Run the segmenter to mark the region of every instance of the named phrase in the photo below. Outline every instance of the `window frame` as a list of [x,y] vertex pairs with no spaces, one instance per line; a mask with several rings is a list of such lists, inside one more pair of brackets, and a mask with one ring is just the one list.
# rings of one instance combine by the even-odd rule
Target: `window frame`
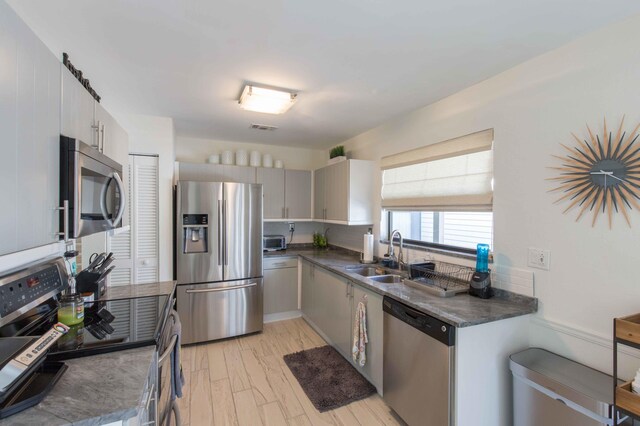
[[[403,238],[403,245],[422,249],[452,253],[476,257],[477,255],[477,249],[430,242],[421,241],[407,238]],[[383,210],[383,215],[386,211],[386,228],[387,232],[386,237],[382,242],[390,245],[390,237],[393,230],[392,227],[392,214],[395,210]],[[393,243],[395,244],[399,244],[399,238],[394,238]]]

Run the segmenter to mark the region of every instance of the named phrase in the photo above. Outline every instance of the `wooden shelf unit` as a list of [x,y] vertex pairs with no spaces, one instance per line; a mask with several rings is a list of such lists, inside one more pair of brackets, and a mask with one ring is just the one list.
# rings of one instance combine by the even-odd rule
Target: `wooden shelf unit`
[[613,414],[614,420],[614,426],[618,425],[619,414],[627,415],[637,420],[640,420],[640,394],[633,393],[631,386],[631,381],[618,385],[618,344],[640,349],[640,313],[632,315],[614,319],[613,363],[614,410]]

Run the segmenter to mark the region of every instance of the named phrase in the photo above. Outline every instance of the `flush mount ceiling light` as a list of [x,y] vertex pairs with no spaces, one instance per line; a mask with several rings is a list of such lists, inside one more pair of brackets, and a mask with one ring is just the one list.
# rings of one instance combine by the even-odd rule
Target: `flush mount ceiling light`
[[297,94],[286,91],[273,89],[251,85],[245,85],[239,100],[240,107],[246,110],[264,113],[275,114],[282,114],[291,108],[296,101]]

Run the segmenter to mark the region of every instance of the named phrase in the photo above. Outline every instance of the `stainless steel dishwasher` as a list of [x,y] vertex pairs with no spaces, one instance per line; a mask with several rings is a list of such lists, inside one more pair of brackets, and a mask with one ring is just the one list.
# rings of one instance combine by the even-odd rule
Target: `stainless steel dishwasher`
[[412,426],[418,425],[439,426],[452,424],[453,414],[453,371],[454,361],[455,327],[416,310],[395,300],[385,296],[383,301],[384,325],[383,397],[386,403],[407,423]]

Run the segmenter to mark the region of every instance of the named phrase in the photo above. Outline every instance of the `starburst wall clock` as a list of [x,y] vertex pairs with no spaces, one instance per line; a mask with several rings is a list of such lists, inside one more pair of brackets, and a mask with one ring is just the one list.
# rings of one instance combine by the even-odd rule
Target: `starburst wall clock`
[[594,134],[587,124],[588,139],[581,139],[571,133],[578,145],[571,147],[561,144],[568,153],[564,157],[553,155],[553,157],[562,161],[560,166],[549,168],[558,172],[558,176],[547,179],[558,182],[559,186],[549,191],[563,193],[554,203],[570,203],[562,213],[566,213],[573,209],[578,211],[576,222],[586,214],[592,214],[592,228],[601,213],[607,215],[609,227],[611,230],[614,213],[621,213],[627,224],[631,227],[629,211],[635,209],[640,212],[640,146],[636,145],[640,124],[628,135],[623,131],[624,116],[615,135],[607,129],[607,124],[605,118],[602,140],[598,134]]

